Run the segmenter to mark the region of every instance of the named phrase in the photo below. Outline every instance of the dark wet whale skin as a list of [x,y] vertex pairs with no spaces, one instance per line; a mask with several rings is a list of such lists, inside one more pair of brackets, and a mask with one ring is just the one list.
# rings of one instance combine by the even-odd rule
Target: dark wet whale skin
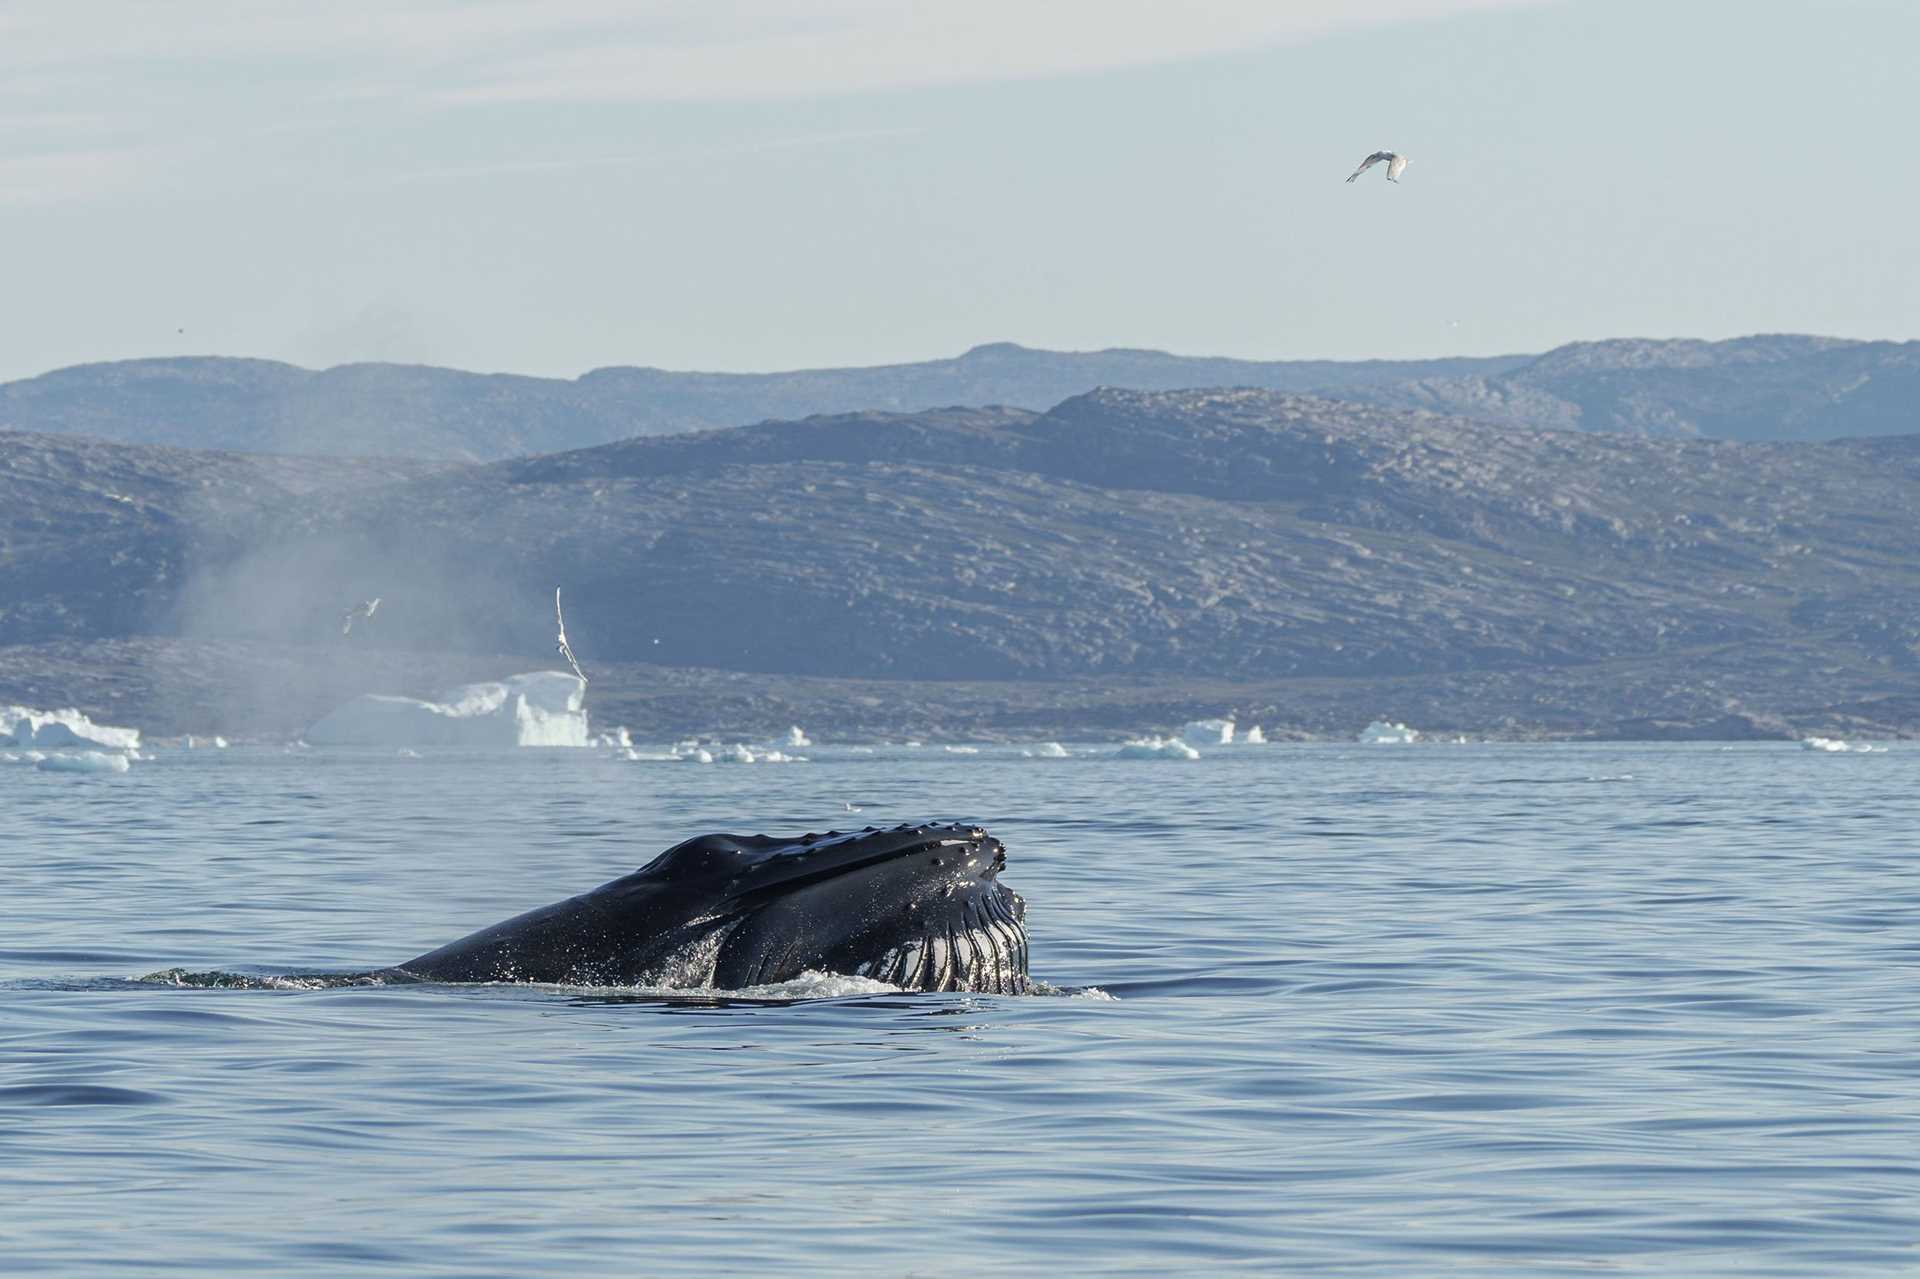
[[808,969],[868,976],[912,990],[1023,993],[1029,980],[1023,900],[997,879],[1005,863],[1004,845],[976,826],[916,824],[791,838],[713,834],[688,839],[639,870],[581,895],[516,916],[396,966],[399,974],[439,981],[501,981],[737,989],[788,981]]

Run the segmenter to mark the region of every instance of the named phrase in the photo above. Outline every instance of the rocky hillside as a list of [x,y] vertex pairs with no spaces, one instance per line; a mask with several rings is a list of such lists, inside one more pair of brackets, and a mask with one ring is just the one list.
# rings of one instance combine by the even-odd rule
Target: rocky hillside
[[1854,342],[1815,337],[1763,336],[1720,342],[1623,340],[1567,345],[1514,369],[1351,388],[1345,393],[1385,404],[1432,409],[1526,427],[1614,432],[1663,437],[1706,437],[1756,441],[1821,439],[1920,432],[1920,343]]
[[[1112,693],[1170,708],[1181,687],[1256,690],[1283,723],[1287,691],[1392,688],[1469,729],[1551,723],[1561,732],[1640,720],[1756,722],[1879,706],[1900,727],[1920,688],[1920,437],[1773,445],[1517,430],[1435,414],[1258,391],[1095,392],[1037,413],[1005,409],[830,416],[421,473],[397,465],[223,458],[10,436],[1,477],[0,645],[158,638],[326,653],[325,665],[403,653],[548,658],[552,585],[564,584],[575,647],[590,666],[733,672],[763,680],[993,681],[1020,689],[1080,680],[1075,717]],[[340,638],[339,610],[374,594],[384,601],[375,623]],[[1054,698],[995,695],[1026,713]]]
[[0,386],[0,429],[89,435],[128,443],[316,455],[378,455],[481,462],[579,448],[635,436],[712,429],[766,420],[872,409],[910,411],[955,404],[1001,404],[1041,409],[1104,384],[1153,390],[1233,384],[1287,390],[1348,388],[1387,382],[1496,373],[1525,361],[1511,358],[1414,361],[1247,361],[1176,356],[1154,351],[1052,352],[1002,343],[975,348],[956,358],[889,366],[748,374],[702,373],[626,367],[599,369],[572,380],[479,374],[441,368],[379,364],[348,365],[317,372],[270,361],[205,357],[138,360],[77,366]]

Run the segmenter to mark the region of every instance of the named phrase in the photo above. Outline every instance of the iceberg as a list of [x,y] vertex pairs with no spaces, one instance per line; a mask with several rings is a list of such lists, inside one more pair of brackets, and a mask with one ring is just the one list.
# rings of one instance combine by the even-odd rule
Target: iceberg
[[139,759],[140,732],[136,729],[97,724],[76,709],[45,711],[14,705],[0,708],[0,749],[0,763],[30,763],[40,770],[54,772],[127,772],[133,760]]
[[1164,738],[1154,736],[1130,740],[1123,744],[1114,758],[1129,759],[1154,759],[1197,760],[1202,757],[1197,750],[1188,745],[1180,737]]
[[1069,758],[1070,754],[1063,745],[1057,742],[1046,742],[1032,750],[1025,750],[1021,752],[1023,758],[1039,758],[1052,759]]
[[796,725],[790,727],[785,744],[790,747],[797,748],[810,746],[814,744],[801,727]]
[[140,746],[140,730],[96,724],[87,716],[73,708],[43,712],[14,704],[0,709],[0,747],[30,750],[101,749],[134,753]]
[[1402,723],[1374,720],[1360,734],[1357,741],[1367,744],[1410,744],[1419,740],[1419,732]]
[[366,693],[309,726],[302,738],[315,745],[511,747],[529,746],[580,747],[589,746],[588,719],[583,707],[585,681],[566,672],[541,671],[511,676],[502,681],[471,684],[452,689],[435,701]]
[[1222,745],[1233,743],[1236,725],[1232,717],[1192,721],[1184,726],[1175,739],[1213,742]]
[[1261,726],[1255,724],[1245,732],[1242,740],[1248,744],[1266,744],[1267,740]]

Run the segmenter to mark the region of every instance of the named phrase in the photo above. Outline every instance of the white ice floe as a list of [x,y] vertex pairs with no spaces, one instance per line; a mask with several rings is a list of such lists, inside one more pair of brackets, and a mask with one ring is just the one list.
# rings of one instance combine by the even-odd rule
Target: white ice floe
[[1869,753],[1884,752],[1887,747],[1864,743],[1851,743],[1843,739],[1830,738],[1818,736],[1811,736],[1801,740],[1800,745],[1807,750],[1838,753]]
[[91,750],[78,752],[46,754],[35,763],[38,770],[51,772],[94,773],[124,773],[130,769],[129,757],[124,753]]
[[1021,751],[1022,758],[1041,758],[1050,759],[1069,758],[1070,754],[1063,745],[1057,742],[1046,742],[1034,749]]
[[1255,725],[1247,729],[1242,739],[1246,744],[1266,744],[1267,740],[1261,726]]
[[814,744],[800,726],[790,726],[785,743],[788,747],[798,748],[810,746]]
[[1155,759],[1196,760],[1201,758],[1201,754],[1178,737],[1167,738],[1151,737],[1129,740],[1120,747],[1115,757],[1123,759]]
[[1236,726],[1234,718],[1228,717],[1192,721],[1185,725],[1178,734],[1178,739],[1227,745],[1233,743]]
[[585,681],[564,672],[540,671],[454,688],[435,701],[384,695],[362,695],[307,728],[303,738],[316,745],[511,747],[522,746],[585,747],[589,744],[588,721],[583,706]]
[[709,749],[692,740],[675,743],[671,749],[663,752],[644,751],[628,747],[619,751],[619,757],[630,762],[715,764],[720,763],[755,764],[806,763],[808,758],[776,749],[755,749],[744,744],[734,743]]
[[961,745],[946,745],[942,747],[944,752],[957,755],[976,755],[980,753],[979,747]]
[[140,743],[140,730],[96,724],[86,715],[72,708],[43,712],[14,704],[0,709],[0,747],[47,750],[92,749],[132,752],[137,751]]
[[725,763],[789,763],[806,762],[804,757],[792,755],[777,749],[763,749],[757,752],[744,744],[734,743],[720,748],[711,755],[714,762]]
[[1359,735],[1358,741],[1367,744],[1410,744],[1418,741],[1420,733],[1403,723],[1376,720],[1368,725]]

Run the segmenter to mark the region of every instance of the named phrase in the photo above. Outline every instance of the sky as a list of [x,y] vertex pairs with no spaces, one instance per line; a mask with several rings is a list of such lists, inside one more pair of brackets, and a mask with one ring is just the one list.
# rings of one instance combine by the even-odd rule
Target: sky
[[[1410,357],[1535,351],[1586,338],[1804,332],[1900,341],[1920,338],[1919,168],[1905,157],[1906,129],[1920,114],[1920,5],[1908,0],[487,0],[184,0],[0,1],[0,380],[90,361],[195,354],[265,357],[310,366],[379,359],[564,377],[609,364],[747,371],[941,358],[995,340],[1076,351],[1121,345],[1260,359]],[[1344,177],[1376,148],[1410,156],[1401,184]]]

